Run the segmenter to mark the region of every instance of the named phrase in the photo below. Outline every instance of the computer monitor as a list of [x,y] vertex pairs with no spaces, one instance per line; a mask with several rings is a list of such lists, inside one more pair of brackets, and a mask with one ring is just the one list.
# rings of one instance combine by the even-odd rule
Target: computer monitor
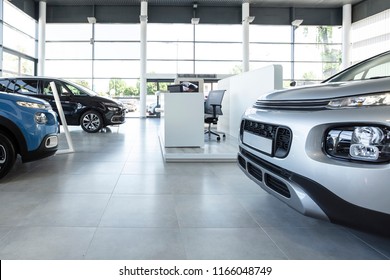
[[182,92],[184,91],[183,86],[182,84],[171,84],[173,85],[168,85],[168,91],[171,92]]
[[199,92],[199,82],[197,81],[184,81],[180,83],[182,85],[183,91],[184,92]]
[[183,92],[198,92],[203,93],[204,81],[203,79],[197,78],[185,77],[175,78],[175,84],[179,84],[183,86]]

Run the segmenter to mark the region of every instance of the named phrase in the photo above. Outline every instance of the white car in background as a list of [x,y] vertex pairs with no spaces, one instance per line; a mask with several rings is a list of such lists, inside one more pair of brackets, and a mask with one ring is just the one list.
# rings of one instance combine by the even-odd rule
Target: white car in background
[[264,189],[302,214],[357,228],[390,235],[390,52],[386,52],[352,66],[317,85],[292,88],[273,92],[259,98],[254,105],[246,110],[241,121],[239,141],[238,164],[245,174]]

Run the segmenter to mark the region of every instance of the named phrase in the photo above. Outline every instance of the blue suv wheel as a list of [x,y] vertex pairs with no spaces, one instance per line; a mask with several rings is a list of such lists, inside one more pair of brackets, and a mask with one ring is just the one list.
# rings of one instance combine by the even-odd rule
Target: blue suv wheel
[[56,113],[52,109],[49,103],[40,99],[15,94],[0,92],[0,178],[4,177],[12,168],[19,154],[23,163],[36,160],[53,155],[57,151],[58,145],[58,128],[59,126]]
[[0,178],[4,177],[10,170],[14,164],[16,158],[16,154],[15,149],[12,143],[8,137],[4,134],[0,133]]

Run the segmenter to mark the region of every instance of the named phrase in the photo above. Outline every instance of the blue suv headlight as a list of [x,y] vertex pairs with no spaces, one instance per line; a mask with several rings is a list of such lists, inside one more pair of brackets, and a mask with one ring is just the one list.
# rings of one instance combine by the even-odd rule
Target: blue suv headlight
[[45,104],[33,102],[21,101],[17,101],[16,103],[20,106],[29,108],[40,109],[47,109],[47,106]]

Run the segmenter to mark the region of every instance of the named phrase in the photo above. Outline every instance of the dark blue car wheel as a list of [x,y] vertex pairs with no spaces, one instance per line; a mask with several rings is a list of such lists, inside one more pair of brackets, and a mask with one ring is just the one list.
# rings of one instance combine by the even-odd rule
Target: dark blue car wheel
[[11,169],[15,163],[16,155],[14,147],[12,143],[8,138],[7,136],[1,133],[0,134],[0,178],[4,177]]
[[91,110],[84,113],[81,117],[80,123],[83,130],[89,133],[95,133],[99,131],[103,126],[103,120],[99,113]]

